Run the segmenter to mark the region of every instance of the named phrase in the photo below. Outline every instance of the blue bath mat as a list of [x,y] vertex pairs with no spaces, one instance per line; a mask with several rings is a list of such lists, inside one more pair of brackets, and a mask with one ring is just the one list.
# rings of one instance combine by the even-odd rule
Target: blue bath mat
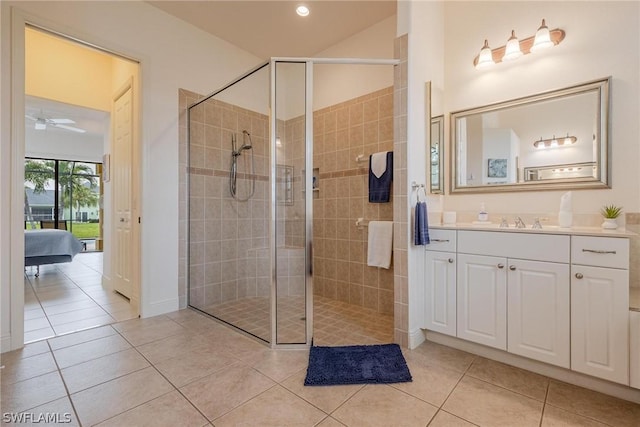
[[307,374],[304,385],[308,386],[357,384],[411,382],[412,378],[400,348],[397,344],[386,344],[382,345],[370,345],[327,347],[311,346]]

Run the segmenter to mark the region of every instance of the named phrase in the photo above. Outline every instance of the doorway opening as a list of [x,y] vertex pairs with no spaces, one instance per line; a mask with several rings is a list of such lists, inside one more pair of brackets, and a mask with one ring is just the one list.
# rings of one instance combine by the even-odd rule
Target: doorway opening
[[[115,245],[114,201],[138,196],[137,101],[129,111],[127,149],[114,156],[115,99],[124,83],[138,80],[138,63],[88,44],[27,24],[25,28],[24,179],[24,220],[25,236],[48,233],[56,238],[52,253],[34,255],[25,240],[24,313],[24,343],[31,342],[136,317],[139,311],[139,232],[136,228],[130,234],[132,243],[125,268],[130,278],[135,277],[135,287],[125,295],[113,291],[123,264]],[[123,165],[129,172],[115,177],[111,170],[123,171]],[[68,248],[60,242],[71,241]],[[58,229],[53,235],[48,229]]]

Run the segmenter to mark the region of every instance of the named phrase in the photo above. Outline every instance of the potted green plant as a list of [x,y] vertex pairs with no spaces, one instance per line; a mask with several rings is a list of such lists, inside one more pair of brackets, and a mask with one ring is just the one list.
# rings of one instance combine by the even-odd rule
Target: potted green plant
[[606,205],[602,207],[600,212],[604,218],[604,222],[602,224],[602,228],[607,229],[616,229],[618,226],[617,222],[617,218],[619,217],[622,212],[622,207],[613,204],[609,204],[611,205]]

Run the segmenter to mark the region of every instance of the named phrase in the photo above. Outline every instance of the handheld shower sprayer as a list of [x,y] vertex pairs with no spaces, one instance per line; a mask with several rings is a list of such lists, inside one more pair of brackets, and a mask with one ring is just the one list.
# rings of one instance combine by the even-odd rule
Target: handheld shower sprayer
[[[235,157],[240,156],[244,150],[249,150],[253,148],[252,143],[251,136],[249,132],[245,130],[242,131],[243,137],[242,145],[236,151],[236,138],[234,133],[232,136],[232,155]],[[248,137],[248,144],[246,141]]]
[[[232,149],[231,158],[229,186],[232,197],[240,201],[246,201],[253,196],[255,189],[255,164],[251,136],[247,130],[242,130],[242,145],[237,149],[237,140],[235,132],[231,136]],[[244,198],[239,197],[237,193],[238,165],[238,159],[244,150],[251,150],[250,162],[251,166],[249,171],[242,174],[249,177],[249,183],[248,196]],[[247,160],[243,163],[246,165]]]

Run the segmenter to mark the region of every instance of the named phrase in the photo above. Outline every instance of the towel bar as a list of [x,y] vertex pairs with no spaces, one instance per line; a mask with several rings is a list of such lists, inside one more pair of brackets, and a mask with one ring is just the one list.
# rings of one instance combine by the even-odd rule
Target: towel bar
[[358,218],[355,223],[356,227],[360,228],[367,227],[368,225],[368,223],[365,223],[364,218]]

